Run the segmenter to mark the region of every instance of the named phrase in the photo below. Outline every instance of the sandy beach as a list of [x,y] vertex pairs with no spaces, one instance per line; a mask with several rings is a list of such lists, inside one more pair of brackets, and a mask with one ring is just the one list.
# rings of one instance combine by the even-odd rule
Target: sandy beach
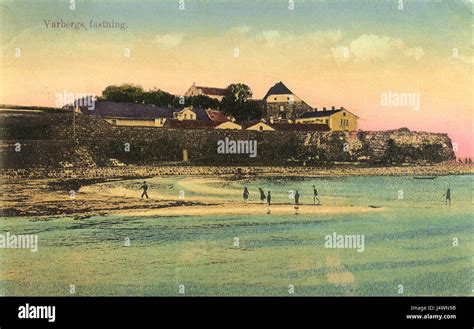
[[[269,207],[265,204],[226,204],[206,206],[190,206],[184,207],[180,206],[142,211],[133,211],[127,212],[128,216],[186,216],[213,215],[262,215],[266,214],[281,215],[295,214],[296,210],[294,205],[290,205],[276,204]],[[298,214],[303,214],[307,215],[312,214],[337,214],[358,213],[380,211],[384,208],[357,207],[327,206],[303,205],[298,205]]]
[[225,181],[217,178],[199,177],[187,177],[179,180],[177,187],[187,190],[188,195],[184,198],[165,190],[155,189],[149,191],[150,199],[140,199],[141,192],[137,186],[130,187],[130,181],[123,181],[117,180],[81,186],[78,191],[70,191],[51,186],[51,180],[47,179],[37,180],[6,180],[2,186],[2,201],[4,217],[24,216],[42,218],[69,216],[80,219],[95,216],[104,216],[114,214],[121,214],[133,216],[186,216],[213,215],[239,215],[276,214],[341,214],[348,213],[381,211],[381,208],[364,207],[347,205],[345,206],[300,204],[297,210],[291,200],[286,203],[279,202],[273,203],[270,207],[256,199],[256,191],[252,192],[252,199],[247,203],[235,199],[242,191],[218,185]]
[[[3,172],[1,201],[4,217],[25,216],[33,216],[41,218],[64,216],[71,216],[75,218],[131,213],[137,216],[180,216],[206,214],[265,214],[268,210],[267,204],[261,204],[257,195],[259,191],[253,191],[248,205],[241,202],[241,190],[229,186],[229,182],[243,182],[260,178],[270,179],[274,178],[291,179],[306,178],[331,178],[356,176],[402,176],[410,178],[417,176],[428,176],[459,175],[472,174],[474,166],[452,163],[446,163],[433,166],[391,167],[370,168],[340,167],[329,169],[320,168],[248,167],[138,167],[116,168],[78,168],[59,171],[49,171],[40,178],[31,177],[27,179],[18,177],[7,171]],[[332,206],[327,197],[324,206],[318,207],[310,205],[312,199],[303,201],[298,214],[339,213],[377,211],[382,209],[347,205]],[[140,180],[151,179],[158,183],[162,179],[172,179],[180,176],[174,189],[186,191],[186,198],[180,197],[176,191],[171,192],[164,186],[152,189],[149,200],[140,200]],[[290,200],[281,204],[273,204],[270,211],[274,214],[295,214],[295,209]],[[35,171],[35,175],[40,175],[41,171]],[[135,182],[132,187],[130,181]]]
[[[173,205],[158,209],[147,209],[146,204],[150,203],[172,201],[177,202],[182,201],[179,196],[175,196],[168,194],[160,194],[154,191],[150,199],[139,200],[144,204],[145,209],[141,211],[133,210],[126,210],[125,213],[130,216],[197,216],[205,214],[208,215],[242,215],[277,214],[293,214],[296,212],[300,214],[340,214],[383,210],[379,208],[346,206],[327,206],[308,204],[300,204],[296,208],[294,204],[288,203],[276,203],[269,206],[266,203],[249,201],[248,203],[232,201],[224,201],[216,196],[231,196],[235,195],[236,191],[229,188],[223,188],[212,186],[214,184],[220,184],[222,180],[214,178],[201,178],[191,177],[180,180],[178,185],[190,192],[207,196],[194,196],[186,197],[186,201],[197,203],[201,205],[190,205],[184,206],[183,204]],[[99,185],[87,186],[81,190],[87,199],[95,195],[103,194],[113,197],[125,197],[133,200],[137,200],[137,191],[122,187],[118,188],[109,188],[105,189]]]

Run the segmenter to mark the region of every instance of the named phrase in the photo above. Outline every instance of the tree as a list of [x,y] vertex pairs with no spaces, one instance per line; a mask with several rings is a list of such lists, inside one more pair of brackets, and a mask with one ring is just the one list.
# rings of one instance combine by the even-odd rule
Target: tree
[[105,88],[100,99],[101,100],[115,102],[140,103],[154,105],[162,107],[179,107],[179,98],[165,91],[157,89],[153,89],[146,92],[140,85],[125,84],[121,85],[111,85]]
[[263,116],[264,110],[264,104],[260,101],[255,101],[250,99],[252,96],[252,90],[245,84],[238,83],[229,85],[226,89],[221,103],[221,108],[226,115],[232,116],[238,120],[246,120],[259,119]]
[[107,87],[103,90],[101,100],[115,102],[123,102],[140,103],[144,101],[144,91],[142,87],[138,85],[128,84],[123,84],[121,85],[111,85]]
[[247,102],[245,102],[242,110],[235,118],[239,120],[257,120],[261,119],[264,115],[265,110],[265,102],[262,100],[247,100]]
[[216,99],[203,95],[197,95],[199,96],[195,96],[187,97],[185,100],[185,105],[188,106],[192,106],[196,108],[200,108],[207,109],[209,108],[214,109],[218,109],[220,106],[220,102]]
[[223,98],[221,101],[221,107],[224,113],[230,115],[237,117],[239,111],[241,111],[245,102],[253,95],[250,89],[247,85],[238,83],[239,84],[231,84],[225,89]]
[[178,107],[179,105],[179,98],[176,96],[164,91],[158,89],[154,89],[144,93],[144,103],[146,104],[150,104],[162,107]]

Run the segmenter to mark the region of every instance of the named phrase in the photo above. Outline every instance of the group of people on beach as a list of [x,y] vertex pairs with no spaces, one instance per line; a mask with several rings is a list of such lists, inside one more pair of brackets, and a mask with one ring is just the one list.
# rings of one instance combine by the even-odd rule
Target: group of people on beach
[[[271,192],[269,190],[266,196],[263,189],[259,186],[260,199],[261,203],[267,203],[270,207],[272,199]],[[147,199],[149,198],[148,193],[148,185],[145,180],[140,187],[143,191],[141,197],[142,198],[146,197]],[[313,203],[315,206],[317,201],[319,206],[321,204],[318,196],[318,192],[314,184],[313,187]],[[446,206],[447,205],[451,206],[451,190],[452,189],[448,188],[445,194],[444,193]],[[247,187],[245,185],[243,193],[243,197],[244,203],[247,203],[250,193]],[[298,190],[296,190],[294,196],[295,205],[297,206],[299,205],[300,195]]]
[[[267,202],[268,206],[270,206],[272,200],[271,191],[268,191],[266,196],[264,190],[260,187],[259,186],[260,199],[261,203],[263,203]],[[313,186],[313,204],[316,205],[316,201],[318,202],[317,204],[320,205],[320,201],[318,197],[318,192],[314,184]],[[247,203],[250,193],[247,187],[245,185],[243,193],[243,197],[244,203]],[[300,195],[298,190],[296,190],[294,194],[294,197],[295,205],[299,205],[300,201]]]
[[[260,199],[261,203],[265,203],[266,201],[269,206],[270,206],[272,201],[271,191],[268,191],[266,195],[265,194],[264,190],[260,187],[259,186]],[[141,191],[142,189],[143,191],[141,195],[141,198],[149,198],[148,193],[148,185],[146,181],[143,181],[143,183],[140,187]],[[313,204],[316,205],[316,201],[318,202],[317,204],[320,205],[320,201],[318,197],[318,192],[314,184],[313,186]],[[244,203],[247,203],[250,194],[249,190],[245,185],[244,189],[243,194]],[[295,205],[299,205],[300,195],[298,190],[296,190],[294,195]]]

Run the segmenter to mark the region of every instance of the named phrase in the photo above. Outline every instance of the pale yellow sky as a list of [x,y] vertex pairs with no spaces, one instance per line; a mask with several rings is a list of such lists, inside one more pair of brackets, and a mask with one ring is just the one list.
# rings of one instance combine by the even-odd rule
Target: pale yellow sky
[[[116,8],[117,16],[129,21],[130,27],[126,30],[71,30],[46,28],[42,19],[67,16],[69,12],[51,10],[35,16],[28,8],[2,2],[2,14],[0,103],[9,104],[54,106],[57,94],[62,92],[99,94],[109,84],[133,83],[141,85],[146,89],[155,87],[180,95],[194,82],[200,85],[224,87],[231,83],[240,82],[248,84],[258,99],[275,83],[281,80],[297,95],[314,107],[344,106],[360,116],[360,129],[389,129],[405,127],[415,130],[446,132],[458,143],[462,154],[472,154],[472,57],[465,31],[458,29],[465,20],[463,14],[449,16],[454,22],[438,27],[432,20],[451,8],[433,9],[432,17],[408,16],[413,26],[400,24],[392,17],[370,16],[370,12],[361,11],[360,15],[366,15],[366,23],[344,25],[347,20],[319,26],[312,25],[312,17],[295,18],[294,27],[285,26],[287,18],[278,11],[270,14],[282,24],[263,19],[228,16],[226,20],[220,16],[228,13],[224,7],[211,13],[206,8],[207,20],[199,15],[198,9],[188,8],[186,21],[170,15],[159,20],[146,20],[145,10]],[[381,95],[390,91],[397,93],[414,93],[420,96],[420,110],[414,110],[409,107],[385,107],[380,104]],[[344,7],[326,8],[319,20],[324,20],[332,10],[345,17],[351,17],[351,12]],[[95,10],[91,6],[87,12],[74,14],[75,19],[87,21]],[[391,8],[391,16],[404,14]],[[251,9],[242,7],[249,16]],[[167,19],[166,27],[159,25]]]

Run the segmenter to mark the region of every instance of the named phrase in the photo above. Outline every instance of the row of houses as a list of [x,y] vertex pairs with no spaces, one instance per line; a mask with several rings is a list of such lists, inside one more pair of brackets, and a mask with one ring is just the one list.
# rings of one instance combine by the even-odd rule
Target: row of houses
[[[357,116],[343,107],[337,109],[333,107],[329,109],[323,108],[319,110],[310,106],[297,96],[280,81],[270,88],[264,97],[266,105],[266,116],[260,120],[237,122],[232,118],[215,109],[206,109],[187,107],[180,109],[159,107],[151,105],[97,101],[93,109],[83,106],[76,107],[76,111],[85,115],[93,115],[101,118],[113,125],[126,126],[159,127],[181,129],[229,129],[269,131],[279,130],[308,131],[357,131]],[[196,86],[194,83],[183,96],[187,97],[203,95],[221,101],[226,89],[220,88]]]
[[90,110],[86,107],[78,107],[77,111],[84,115],[91,115],[99,117],[112,125],[121,126],[156,127],[179,129],[232,129],[236,130],[277,131],[299,130],[310,131],[330,131],[328,125],[324,124],[298,124],[287,122],[277,122],[265,119],[239,122],[236,122],[219,111],[215,110],[189,107],[182,109],[163,108],[150,105],[97,101],[93,110]]

